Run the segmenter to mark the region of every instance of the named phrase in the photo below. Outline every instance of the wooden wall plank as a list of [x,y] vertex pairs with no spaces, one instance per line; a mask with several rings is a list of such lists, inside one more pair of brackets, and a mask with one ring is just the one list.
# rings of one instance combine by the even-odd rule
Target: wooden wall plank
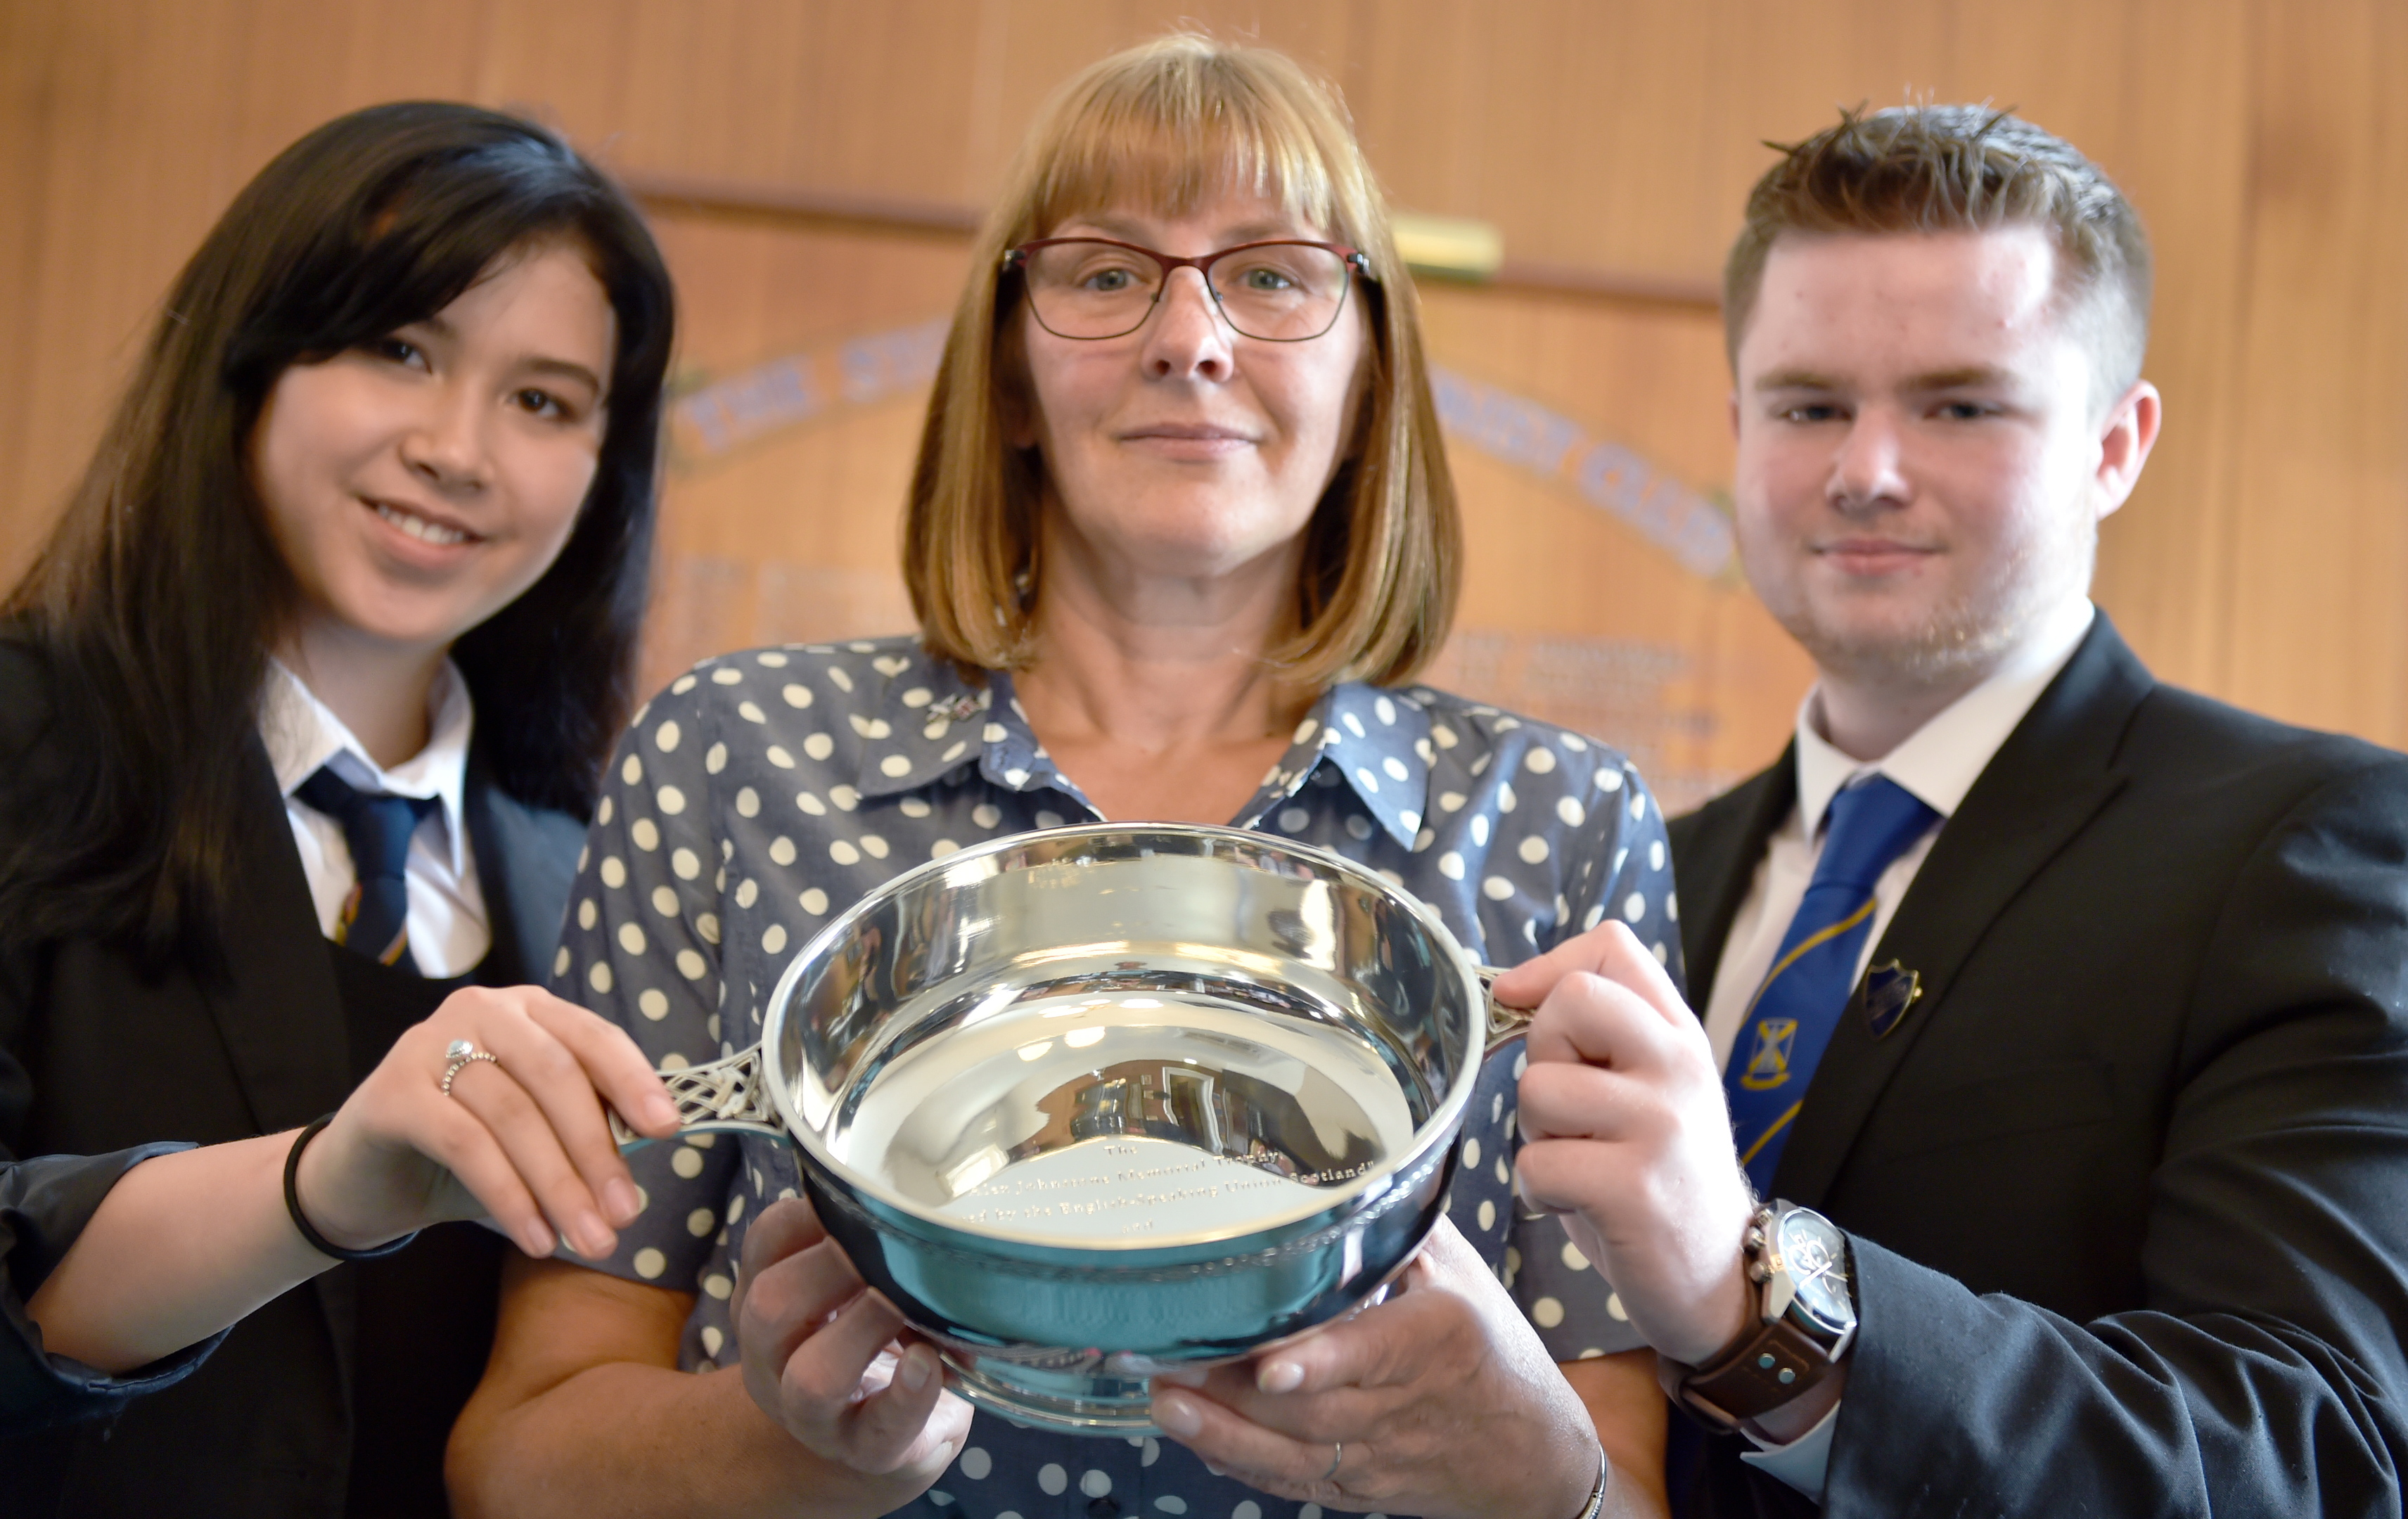
[[1698,85],[1706,97],[1712,131],[1709,164],[1691,193],[1702,198],[1706,234],[1698,253],[1700,272],[1718,276],[1729,245],[1741,228],[1748,191],[1775,160],[1766,141],[1794,142],[1833,123],[1841,107],[1888,106],[1935,91],[1948,53],[1955,18],[1948,7],[1871,0],[1806,8],[1780,0],[1719,0],[1708,66]]
[[[1492,217],[1497,213],[1484,200],[1483,166],[1488,152],[1489,30],[1483,12],[1442,0],[1390,0],[1369,9],[1344,82],[1359,138],[1392,200],[1399,207],[1440,214]],[[1507,227],[1507,236],[1517,239],[1522,228]]]
[[2250,246],[2252,33],[2248,0],[2139,0],[2130,10],[2145,45],[2132,49],[2128,83],[2118,93],[2124,119],[2100,160],[2139,208],[2151,234],[2157,278],[2146,372],[2165,395],[2166,431],[2137,492],[2102,531],[2095,595],[2161,679],[2210,690],[2229,690],[2233,652],[2229,613],[2240,498],[2234,466],[2239,423],[2253,387],[2241,360]]
[[2390,0],[2329,0],[2311,27],[2284,7],[2259,6],[2252,40],[2258,79],[2251,253],[2243,365],[2252,394],[2239,420],[2239,511],[2230,614],[2235,635],[2229,690],[2238,701],[2298,721],[2368,734],[2396,744],[2408,738],[2408,629],[2403,629],[2403,578],[2408,569],[2408,431],[2401,427],[2401,399],[2408,388],[2408,214],[2398,189],[2408,180],[2408,110],[2400,84],[2408,75],[2408,20]]
[[631,83],[637,65],[640,0],[588,0],[572,7],[537,0],[492,0],[480,33],[482,54],[478,58],[474,97],[481,103],[535,116],[600,151],[607,161],[630,166],[643,165],[640,136],[629,133]]
[[49,378],[36,360],[36,324],[47,291],[39,276],[44,221],[37,210],[49,201],[47,144],[54,133],[53,116],[61,109],[64,16],[55,4],[0,7],[0,352],[10,356],[0,367],[0,580],[11,580],[31,554],[43,516],[34,505],[26,478],[40,450],[29,436],[34,391]]
[[1486,13],[1494,33],[1484,172],[1487,181],[1479,210],[1505,227],[1513,257],[1570,265],[1606,263],[1636,272],[1684,276],[1714,260],[1713,207],[1698,193],[1712,157],[1715,131],[1707,96],[1698,87],[1715,68],[1710,8],[1625,0],[1605,7],[1578,0],[1554,0],[1546,6],[1507,7]]
[[29,209],[36,235],[31,279],[38,293],[21,361],[42,378],[23,397],[23,434],[30,445],[14,488],[11,570],[47,525],[84,462],[170,278],[204,232],[228,192],[218,184],[228,116],[225,82],[234,69],[237,40],[222,6],[105,2],[61,7],[54,101],[40,150],[42,201]]

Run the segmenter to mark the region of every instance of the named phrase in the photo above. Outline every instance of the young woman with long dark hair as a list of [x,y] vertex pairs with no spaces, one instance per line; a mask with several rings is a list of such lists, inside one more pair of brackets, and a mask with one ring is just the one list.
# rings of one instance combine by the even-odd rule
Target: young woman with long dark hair
[[[293,1128],[334,1109],[395,1047],[456,991],[530,982],[546,972],[604,759],[628,715],[632,656],[646,590],[662,388],[672,335],[672,290],[654,244],[624,194],[547,131],[473,106],[410,102],[359,110],[303,136],[241,192],[181,274],[92,466],[0,622],[0,1144],[18,1154],[105,1154],[160,1139],[226,1141]],[[0,1448],[12,1512],[441,1513],[441,1445],[485,1358],[502,1240],[454,1223],[394,1259],[343,1266],[261,1308],[182,1383],[130,1405],[108,1430]],[[500,1063],[445,1043],[450,1097],[498,1123],[535,1110]],[[550,1222],[579,1250],[607,1249],[612,1221],[595,1211]],[[640,1206],[623,1176],[602,1188],[620,1225]]]

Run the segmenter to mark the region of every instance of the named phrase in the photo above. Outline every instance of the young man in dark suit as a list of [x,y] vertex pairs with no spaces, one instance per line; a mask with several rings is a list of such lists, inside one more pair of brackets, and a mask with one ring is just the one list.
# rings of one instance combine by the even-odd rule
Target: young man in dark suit
[[1541,1007],[1522,1093],[1522,1194],[1558,1211],[1658,1354],[1666,1389],[1707,1430],[1671,1474],[1694,1513],[2400,1513],[2408,1435],[2408,758],[2359,742],[2286,727],[2156,682],[2087,598],[2099,522],[2129,494],[2158,430],[2159,395],[2140,375],[2150,285],[2147,242],[2122,195],[2067,143],[1985,108],[1928,106],[1852,118],[1790,150],[1756,187],[1727,275],[1739,537],[1751,584],[1817,664],[1791,749],[1770,768],[1671,826],[1693,1006],[1684,1005],[1628,930],[1610,924],[1500,981],[1501,998]]

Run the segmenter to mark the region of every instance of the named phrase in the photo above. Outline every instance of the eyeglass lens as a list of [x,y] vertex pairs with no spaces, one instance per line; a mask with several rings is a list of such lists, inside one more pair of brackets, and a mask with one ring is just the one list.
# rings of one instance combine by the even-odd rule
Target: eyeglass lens
[[[1348,270],[1340,255],[1326,249],[1301,244],[1276,243],[1232,251],[1211,265],[1208,283],[1232,327],[1242,335],[1267,340],[1290,341],[1318,337],[1333,325],[1348,288]],[[1164,279],[1162,266],[1138,251],[1103,242],[1069,241],[1034,250],[1025,264],[1026,290],[1040,323],[1059,337],[1094,339],[1123,336],[1142,324],[1160,294]]]

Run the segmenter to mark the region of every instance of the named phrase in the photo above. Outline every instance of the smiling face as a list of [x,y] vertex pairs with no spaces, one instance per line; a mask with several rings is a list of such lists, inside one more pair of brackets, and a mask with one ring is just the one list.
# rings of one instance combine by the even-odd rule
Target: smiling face
[[[1014,445],[1039,449],[1047,474],[1045,528],[1050,537],[1072,539],[1066,562],[1143,578],[1210,579],[1292,563],[1316,505],[1345,456],[1360,403],[1368,333],[1360,291],[1351,291],[1334,326],[1318,338],[1273,343],[1240,336],[1218,312],[1196,270],[1180,269],[1143,324],[1125,337],[1099,341],[1064,338],[1043,330],[1024,305],[1015,321],[1027,380],[1027,413],[1014,426]],[[1110,237],[1187,257],[1268,238],[1328,239],[1327,230],[1296,224],[1272,199],[1229,193],[1177,218],[1129,208],[1072,218],[1045,236]]]
[[580,251],[548,243],[501,262],[437,315],[322,361],[289,366],[272,387],[252,438],[252,471],[272,534],[301,591],[298,625],[286,633],[285,651],[326,637],[402,652],[439,652],[539,580],[567,540],[598,465],[615,335],[613,310]]
[[2129,494],[2155,434],[2155,393],[2144,384],[2101,404],[2083,344],[2066,331],[2054,284],[2057,252],[2041,229],[2015,227],[1979,233],[1848,235],[1783,238],[1767,258],[1760,294],[1737,351],[1735,506],[1742,561],[1761,599],[1829,676],[1878,682],[1971,681],[1985,673],[2051,609],[2087,592],[2099,522]]

